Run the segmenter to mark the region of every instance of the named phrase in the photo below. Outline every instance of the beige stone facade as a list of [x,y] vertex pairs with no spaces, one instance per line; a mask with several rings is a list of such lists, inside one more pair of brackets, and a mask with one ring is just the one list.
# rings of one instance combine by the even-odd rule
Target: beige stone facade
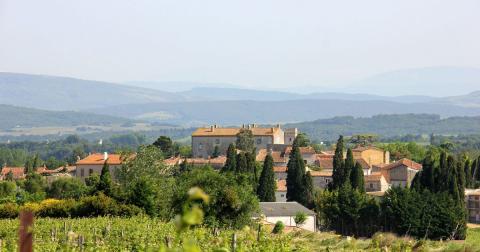
[[[207,128],[198,128],[192,135],[192,151],[193,157],[200,158],[207,158],[212,155],[212,154],[217,146],[221,155],[225,155],[229,145],[236,142],[236,135],[243,129],[247,129],[252,131],[254,138],[254,143],[257,150],[266,149],[268,145],[277,144],[284,144],[285,140],[285,133],[279,126],[268,128],[261,128],[254,125],[251,125],[247,127],[244,126],[240,128],[222,128],[215,125]],[[288,136],[293,136],[291,131]],[[296,130],[292,132],[296,133]]]

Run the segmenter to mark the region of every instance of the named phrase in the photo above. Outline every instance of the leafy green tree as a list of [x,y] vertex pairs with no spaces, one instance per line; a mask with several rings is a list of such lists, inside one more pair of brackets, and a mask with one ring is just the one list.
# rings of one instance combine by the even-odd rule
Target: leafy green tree
[[234,145],[235,144],[230,144],[227,150],[227,157],[226,162],[223,168],[222,167],[222,172],[233,172],[237,170],[236,165],[237,165],[236,156],[237,158],[236,149]]
[[97,190],[100,192],[103,192],[105,195],[110,196],[112,195],[112,179],[110,173],[108,161],[108,158],[104,163],[104,164],[101,171],[100,179]]
[[210,196],[210,200],[209,204],[202,203],[201,207],[205,213],[204,222],[207,226],[214,226],[236,228],[240,228],[251,223],[251,217],[253,213],[258,210],[258,200],[252,188],[249,184],[238,183],[234,175],[230,173],[218,173],[210,167],[206,167],[203,169],[195,169],[190,172],[181,174],[176,180],[173,197],[171,200],[172,208],[176,214],[183,212],[183,206],[187,199],[185,192],[194,187],[201,188],[206,194]]
[[27,174],[24,186],[25,187],[25,191],[32,194],[37,193],[44,193],[46,188],[46,182],[42,176],[38,174],[34,173],[29,173],[31,174]]
[[255,146],[254,138],[253,134],[251,130],[242,128],[236,136],[236,148],[240,150],[242,150],[246,152],[251,152],[254,150]]
[[306,133],[300,132],[295,139],[297,147],[306,147],[311,145],[311,142]]
[[257,190],[257,194],[260,201],[265,202],[274,202],[276,201],[275,196],[276,186],[275,175],[273,169],[273,160],[272,155],[268,154],[265,159],[262,171],[259,182],[259,185]]
[[371,145],[375,142],[377,141],[378,137],[377,135],[367,134],[357,134],[359,135],[354,135],[351,137],[350,142],[357,145],[366,146]]
[[0,204],[6,203],[11,202],[9,203],[13,203],[15,202],[15,198],[16,192],[17,187],[15,183],[8,181],[0,181]]
[[294,220],[297,227],[301,226],[305,223],[307,219],[307,215],[305,213],[301,212],[297,212],[294,217]]
[[337,142],[334,156],[333,161],[332,186],[331,184],[331,189],[337,189],[343,185],[345,181],[345,168],[344,170],[345,165],[343,156],[344,148],[344,143],[343,136],[340,136]]
[[78,199],[83,196],[85,196],[87,192],[87,188],[85,184],[81,181],[75,178],[59,178],[61,179],[54,180],[50,186],[48,187],[47,192],[48,197],[60,199],[66,199],[71,198]]
[[158,148],[160,148],[166,158],[168,158],[174,155],[174,151],[173,142],[169,137],[165,136],[161,136],[152,144]]
[[11,170],[7,173],[6,178],[6,180],[9,181],[14,181],[14,176],[12,170]]
[[151,216],[156,216],[157,212],[155,208],[155,199],[156,193],[153,185],[150,180],[146,179],[138,179],[133,186],[131,194],[129,198],[130,199],[130,203],[135,205],[144,209],[147,214]]
[[350,176],[350,180],[352,187],[352,189],[356,189],[360,191],[361,192],[365,192],[364,178],[364,174],[362,166],[357,162],[354,167]]

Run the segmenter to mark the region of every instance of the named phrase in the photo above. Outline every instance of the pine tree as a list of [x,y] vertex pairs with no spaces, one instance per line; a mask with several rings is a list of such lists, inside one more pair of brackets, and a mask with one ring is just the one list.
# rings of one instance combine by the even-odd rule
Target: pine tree
[[362,166],[357,162],[355,165],[353,170],[352,170],[350,178],[352,189],[356,189],[361,192],[365,192],[364,179],[364,175]]
[[104,164],[101,171],[100,179],[97,190],[103,192],[105,195],[110,196],[112,195],[112,179],[110,173],[108,162],[108,158],[104,163]]
[[260,177],[259,184],[257,191],[257,195],[258,195],[260,201],[265,202],[274,202],[276,201],[275,196],[276,184],[275,177],[273,169],[273,160],[272,155],[268,154],[265,159],[263,166],[262,172]]
[[242,152],[238,154],[236,159],[237,161],[236,168],[236,172],[239,173],[244,173],[248,172],[248,164],[246,156],[244,152]]
[[343,136],[340,135],[339,139],[338,139],[337,143],[333,160],[332,187],[332,189],[336,189],[342,186],[344,182],[345,177],[344,166],[343,152],[344,150],[344,143]]
[[350,180],[351,173],[353,170],[355,166],[355,161],[353,157],[353,153],[351,149],[349,148],[348,148],[346,157],[344,165],[344,173],[345,178],[343,179],[343,183],[351,183]]
[[230,144],[227,150],[227,157],[225,165],[222,169],[222,172],[235,172],[236,170],[236,165],[237,161],[236,160],[236,155],[237,157],[235,146],[232,144]]

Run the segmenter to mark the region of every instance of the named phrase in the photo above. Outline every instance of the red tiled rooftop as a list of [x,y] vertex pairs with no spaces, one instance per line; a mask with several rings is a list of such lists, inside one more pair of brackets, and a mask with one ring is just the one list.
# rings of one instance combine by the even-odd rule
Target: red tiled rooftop
[[[77,161],[76,165],[102,165],[105,163],[104,154],[102,153],[93,153],[95,154],[91,154],[83,159]],[[121,156],[118,154],[108,154],[107,163],[110,165],[118,165],[122,164]]]
[[403,165],[415,170],[420,170],[422,169],[422,165],[411,160],[404,158],[398,161],[382,167],[382,169],[386,169],[386,170],[398,167],[399,166]]

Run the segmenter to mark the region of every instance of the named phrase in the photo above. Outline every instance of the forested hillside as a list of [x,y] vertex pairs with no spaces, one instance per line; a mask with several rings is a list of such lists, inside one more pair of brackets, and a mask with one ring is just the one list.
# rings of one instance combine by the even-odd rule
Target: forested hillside
[[285,127],[297,127],[301,131],[309,135],[311,139],[318,140],[333,140],[339,135],[350,135],[368,133],[376,134],[382,137],[400,136],[409,134],[416,135],[427,134],[452,135],[465,134],[463,135],[474,134],[480,134],[480,117],[453,117],[442,119],[439,115],[425,114],[404,114],[402,115],[380,115],[369,117],[357,118],[349,116],[341,117],[336,117],[329,119],[321,119],[309,122],[286,124]]
[[93,113],[67,111],[50,111],[26,108],[6,105],[0,105],[0,129],[7,130],[16,127],[31,127],[60,126],[94,125],[108,125],[116,123],[122,123],[131,122],[128,119],[111,116],[93,114]]

